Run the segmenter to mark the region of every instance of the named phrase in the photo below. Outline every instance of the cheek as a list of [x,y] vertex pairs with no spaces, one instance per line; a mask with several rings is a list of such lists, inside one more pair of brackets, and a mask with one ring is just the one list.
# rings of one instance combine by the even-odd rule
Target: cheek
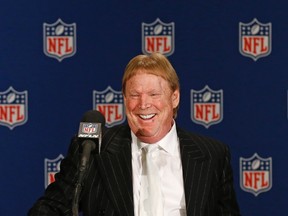
[[134,110],[137,106],[137,102],[135,101],[129,100],[125,100],[125,104],[126,110],[130,112]]

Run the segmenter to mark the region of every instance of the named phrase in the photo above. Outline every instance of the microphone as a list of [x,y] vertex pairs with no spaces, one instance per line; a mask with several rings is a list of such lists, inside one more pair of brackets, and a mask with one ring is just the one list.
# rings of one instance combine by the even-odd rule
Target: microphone
[[[105,125],[105,117],[98,111],[94,110],[90,110],[85,113],[80,123],[78,134],[78,138],[82,139],[81,146],[82,144],[82,156],[80,162],[80,171],[86,169],[86,164],[88,163],[90,156],[91,152],[98,146],[98,153],[100,153],[102,138],[102,130],[104,129]],[[97,142],[98,140],[98,145],[94,142]]]
[[102,131],[105,127],[105,118],[99,111],[93,110],[89,110],[84,114],[80,123],[78,134],[78,138],[83,141],[81,143],[82,150],[81,159],[80,158],[78,177],[74,193],[72,204],[72,212],[73,216],[78,216],[79,201],[79,197],[82,189],[82,184],[86,171],[87,167],[86,167],[89,161],[91,153],[97,146],[95,142],[98,141],[98,153],[100,153],[102,137]]

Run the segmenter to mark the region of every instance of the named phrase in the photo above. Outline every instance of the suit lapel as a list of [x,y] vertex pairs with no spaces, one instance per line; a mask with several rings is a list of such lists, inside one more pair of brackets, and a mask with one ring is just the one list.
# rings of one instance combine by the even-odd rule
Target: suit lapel
[[99,167],[103,181],[103,183],[106,187],[107,192],[119,215],[132,216],[134,215],[134,210],[132,180],[131,150],[131,145],[130,130],[120,128],[121,131],[118,130],[112,134],[108,135],[113,138],[110,138],[111,142],[108,141],[108,144],[102,152],[98,157]]
[[180,147],[182,162],[183,174],[185,195],[187,215],[194,216],[200,216],[203,214],[202,209],[208,195],[205,191],[209,191],[211,179],[211,172],[208,171],[211,165],[209,158],[209,154],[201,147],[201,139],[186,134],[181,130],[178,129],[178,135],[180,143]]

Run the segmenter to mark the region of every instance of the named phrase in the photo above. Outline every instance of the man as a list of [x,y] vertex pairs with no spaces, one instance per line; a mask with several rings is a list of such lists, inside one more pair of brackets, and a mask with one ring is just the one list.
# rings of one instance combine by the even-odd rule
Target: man
[[[139,55],[132,59],[126,67],[122,82],[122,88],[128,124],[114,127],[107,131],[103,138],[101,153],[91,156],[88,171],[80,198],[80,209],[85,216],[105,215],[140,216],[144,215],[151,216],[210,216],[235,216],[240,214],[233,187],[233,176],[230,161],[230,154],[227,146],[213,139],[187,132],[177,126],[175,121],[180,100],[180,89],[178,77],[174,69],[166,57],[157,53],[148,56],[144,55]],[[66,158],[62,161],[60,173],[56,174],[56,181],[48,186],[44,196],[40,198],[29,212],[29,216],[58,215],[71,215],[71,206],[75,185],[77,168],[79,161],[79,141],[76,137],[72,142]],[[147,150],[150,146],[155,147],[152,153]],[[147,167],[153,167],[152,171]]]

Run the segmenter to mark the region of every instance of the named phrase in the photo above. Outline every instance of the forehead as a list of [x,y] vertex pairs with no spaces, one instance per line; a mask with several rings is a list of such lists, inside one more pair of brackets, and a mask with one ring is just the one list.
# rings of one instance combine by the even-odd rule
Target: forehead
[[133,76],[127,81],[127,85],[135,87],[153,86],[156,88],[160,86],[168,86],[168,82],[160,76],[159,76],[152,74],[142,73],[138,73]]

